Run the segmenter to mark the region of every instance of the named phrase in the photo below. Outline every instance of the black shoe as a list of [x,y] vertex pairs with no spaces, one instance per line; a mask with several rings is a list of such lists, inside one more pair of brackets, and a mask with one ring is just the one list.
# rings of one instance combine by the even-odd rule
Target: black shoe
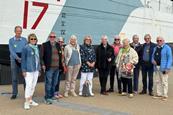
[[141,95],[148,93],[147,92],[143,90],[138,94],[142,94]]
[[108,93],[111,93],[115,91],[112,89],[107,90]]
[[151,96],[154,96],[153,92],[149,92],[150,97]]
[[120,90],[117,92],[120,94],[123,92]]
[[13,100],[17,98],[17,96],[16,95],[12,95],[11,98],[11,100]]
[[106,92],[102,92],[99,94],[104,95],[110,95]]

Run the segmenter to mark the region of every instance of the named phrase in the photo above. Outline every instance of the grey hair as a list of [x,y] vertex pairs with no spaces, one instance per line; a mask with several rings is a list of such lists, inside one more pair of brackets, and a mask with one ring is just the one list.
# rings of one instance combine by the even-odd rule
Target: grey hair
[[165,39],[161,36],[158,36],[157,39],[159,38],[163,40]]
[[130,43],[130,39],[126,38],[125,38],[121,41],[123,42],[127,40],[128,42],[129,43]]
[[139,38],[140,37],[136,34],[135,33],[132,37],[132,38],[137,37]]
[[114,38],[115,40],[115,38],[119,38],[120,40],[120,36],[119,35],[115,35]]

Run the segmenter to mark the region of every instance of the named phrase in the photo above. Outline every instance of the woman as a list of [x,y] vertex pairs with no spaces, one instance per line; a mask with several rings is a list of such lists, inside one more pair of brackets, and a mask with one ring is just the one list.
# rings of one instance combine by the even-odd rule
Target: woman
[[37,40],[38,42],[36,35],[34,34],[30,34],[28,37],[28,43],[25,47],[22,52],[22,59],[21,63],[22,69],[22,73],[24,77],[26,83],[25,94],[25,98],[24,109],[28,110],[29,108],[30,110],[30,106],[38,106],[38,102],[37,104],[36,102],[32,100],[32,97],[34,93],[35,89],[39,74],[40,67],[39,50],[37,44]]
[[80,48],[78,44],[77,43],[77,37],[74,35],[73,34],[70,38],[69,43],[65,48],[64,50],[65,62],[65,63],[67,67],[66,81],[65,84],[65,91],[64,96],[67,97],[68,97],[69,91],[71,92],[72,96],[75,96],[76,98],[77,95],[75,91],[75,87],[76,83],[75,85],[76,80],[81,64]]
[[123,97],[124,96],[127,95],[127,87],[128,89],[128,93],[130,98],[132,98],[133,97],[132,86],[133,73],[134,65],[138,63],[138,56],[136,52],[133,48],[131,48],[129,44],[131,40],[125,39],[123,41],[123,48],[121,49],[120,50],[117,57],[116,61],[116,65],[118,69],[119,75],[117,76],[121,77],[121,79],[123,86],[123,92],[121,93]]
[[79,93],[80,97],[82,94],[83,84],[84,84],[86,80],[88,80],[90,85],[89,87],[89,91],[91,96],[94,96],[94,93],[92,91],[92,81],[95,68],[96,56],[94,48],[91,44],[92,44],[92,40],[91,36],[86,36],[84,39],[84,43],[81,47],[80,49],[81,57],[82,66],[81,67],[81,75],[80,84]]

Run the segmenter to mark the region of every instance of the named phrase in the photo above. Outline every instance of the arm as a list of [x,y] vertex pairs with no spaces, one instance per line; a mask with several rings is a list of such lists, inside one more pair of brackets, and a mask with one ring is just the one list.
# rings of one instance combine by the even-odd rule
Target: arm
[[14,47],[13,45],[15,44],[12,44],[11,38],[9,41],[9,49],[10,53],[12,56],[14,58],[18,60],[20,59],[15,52]]
[[167,51],[167,58],[168,56],[167,60],[167,64],[166,69],[169,70],[171,69],[172,63],[172,51],[170,47],[168,47],[166,53]]
[[26,65],[27,53],[27,49],[25,47],[22,51],[22,55],[21,66],[22,72],[26,72]]
[[133,56],[131,61],[129,62],[134,65],[138,63],[138,58],[139,58],[137,53],[133,48],[132,51],[133,52],[132,55]]
[[153,51],[151,60],[154,65],[157,65],[156,61],[154,59],[154,55],[156,50],[156,46]]

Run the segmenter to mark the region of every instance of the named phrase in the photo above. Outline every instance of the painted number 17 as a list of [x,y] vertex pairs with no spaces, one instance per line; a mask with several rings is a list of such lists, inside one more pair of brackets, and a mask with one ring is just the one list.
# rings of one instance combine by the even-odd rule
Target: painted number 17
[[[32,26],[31,29],[36,29],[36,28],[40,22],[46,12],[48,8],[48,4],[47,3],[35,2],[36,1],[32,2],[32,6],[39,7],[43,7],[43,8],[36,20]],[[28,10],[29,2],[26,0],[24,3],[24,8],[23,23],[23,28],[26,29],[27,29],[28,17]]]

